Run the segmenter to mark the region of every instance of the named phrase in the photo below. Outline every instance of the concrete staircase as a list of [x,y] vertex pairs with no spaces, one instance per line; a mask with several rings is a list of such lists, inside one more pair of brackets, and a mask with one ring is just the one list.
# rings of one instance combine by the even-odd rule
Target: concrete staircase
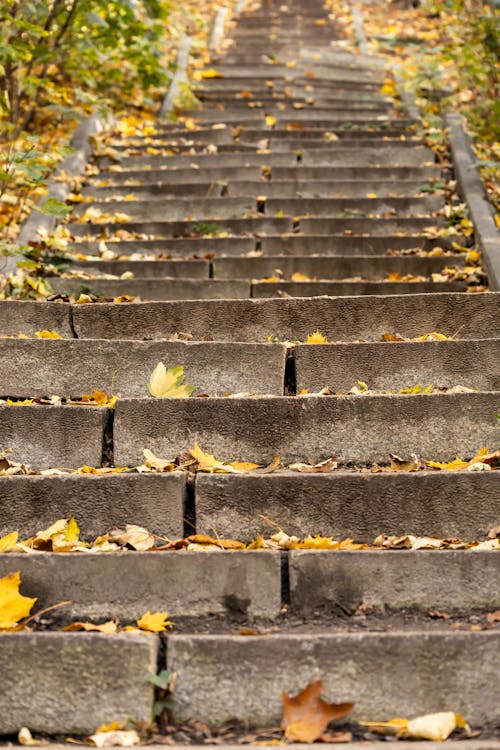
[[[473,457],[481,447],[498,448],[499,370],[498,293],[472,293],[474,282],[443,280],[442,267],[466,265],[461,233],[445,232],[445,196],[440,187],[450,176],[423,141],[418,127],[380,90],[387,73],[376,60],[352,55],[330,44],[338,31],[319,1],[291,0],[284,8],[270,2],[239,19],[229,53],[212,63],[220,77],[204,78],[195,92],[203,107],[183,120],[163,123],[148,137],[111,139],[95,153],[97,168],[81,192],[95,201],[76,204],[69,226],[79,268],[95,278],[53,278],[55,292],[141,296],[141,303],[1,302],[0,366],[0,398],[42,398],[55,394],[76,399],[96,388],[120,396],[116,407],[0,403],[0,449],[13,448],[12,458],[38,469],[140,465],[145,447],[163,458],[175,458],[197,443],[220,460],[316,464],[334,455],[343,467],[329,473],[300,473],[282,468],[238,474],[143,473],[0,476],[0,536],[18,528],[24,538],[62,517],[76,516],[85,540],[129,523],[143,525],[161,538],[176,539],[196,533],[247,541],[282,530],[302,537],[319,534],[369,543],[380,533],[482,539],[498,522],[498,475],[492,471],[354,471],[388,462],[388,453],[444,461]],[[279,724],[282,690],[292,694],[322,676],[328,700],[356,702],[353,719],[378,720],[444,710],[459,711],[488,738],[498,732],[498,660],[500,632],[485,616],[500,607],[499,556],[490,550],[243,551],[0,554],[0,576],[20,569],[23,594],[38,597],[37,608],[69,599],[69,606],[41,617],[34,632],[0,633],[0,670],[10,686],[0,694],[0,733],[16,733],[21,725],[54,735],[91,732],[102,722],[151,719],[155,689],[148,677],[165,668],[177,675],[172,701],[174,719],[218,725],[232,718],[257,727]],[[60,632],[58,624],[76,619],[133,621],[145,612],[167,609],[176,626],[166,634]],[[149,399],[146,382],[159,360],[169,367],[184,364],[186,382],[197,387],[194,398]],[[418,384],[434,386],[433,394],[400,394]],[[358,381],[364,381],[374,394],[348,394]],[[318,330],[329,343],[311,346],[305,340]],[[42,329],[58,332],[62,339],[35,339]],[[434,331],[444,340],[412,341]],[[326,386],[339,395],[319,395]]]

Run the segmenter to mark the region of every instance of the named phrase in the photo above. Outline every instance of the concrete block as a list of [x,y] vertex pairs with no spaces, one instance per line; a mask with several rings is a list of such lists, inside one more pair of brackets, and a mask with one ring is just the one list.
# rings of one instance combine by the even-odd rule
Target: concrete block
[[84,465],[100,466],[101,460],[106,410],[98,407],[70,406],[50,406],[28,405],[24,406],[0,405],[0,444],[2,451],[11,447],[13,460],[27,464],[33,469],[43,469],[55,467],[77,468]]
[[[194,279],[208,279],[210,274],[210,263],[206,260],[185,260],[181,259],[169,260],[120,260],[102,261],[97,259],[76,262],[72,264],[71,270],[80,270],[92,274],[111,274],[119,276],[124,273],[132,272],[136,278],[141,279],[175,278]],[[87,284],[87,280],[80,280],[80,284]],[[147,252],[147,248],[143,248],[141,252]],[[117,251],[121,254],[121,248]]]
[[340,471],[329,474],[304,474],[288,471],[265,475],[252,473],[244,476],[198,474],[196,480],[196,506],[197,528],[200,533],[208,533],[215,528],[222,537],[252,539],[261,534],[267,537],[277,525],[287,533],[302,536],[320,534],[338,539],[350,537],[370,544],[379,533],[394,534],[436,535],[443,538],[482,539],[498,521],[498,480],[494,472],[432,472],[377,474]]
[[158,640],[153,634],[127,633],[108,635],[97,633],[22,632],[18,633],[0,633],[0,672],[8,678],[8,689],[2,690],[0,698],[0,734],[16,734],[23,725],[29,727],[31,731],[52,734],[91,734],[101,723],[133,719],[150,722],[153,706],[153,687],[147,678],[157,671]]
[[266,298],[286,295],[294,297],[341,296],[407,294],[449,292],[447,291],[462,292],[467,288],[465,282],[403,282],[365,281],[361,282],[339,281],[293,282],[266,282],[252,284],[252,298]]
[[193,299],[244,299],[250,297],[250,283],[243,280],[181,279],[145,278],[147,279],[136,278],[128,280],[114,279],[77,279],[55,278],[53,285],[54,291],[78,296],[80,292],[95,294],[96,296],[113,297],[124,295],[136,296],[146,301],[159,301]]
[[142,553],[130,551],[115,554],[47,553],[29,555],[11,553],[0,556],[0,577],[15,569],[21,571],[23,595],[38,597],[37,607],[49,606],[56,601],[68,600],[72,603],[61,610],[65,618],[74,619],[91,618],[97,620],[117,618],[124,622],[136,620],[147,611],[167,611],[172,618],[205,616],[213,614],[249,618],[278,616],[281,606],[281,570],[280,553],[255,551],[220,551],[199,553],[167,551]]
[[184,365],[185,382],[196,387],[195,394],[264,393],[283,396],[286,346],[281,344],[224,343],[169,341],[156,342],[138,341],[75,340],[68,341],[54,340],[0,340],[0,394],[21,398],[52,395],[77,398],[96,389],[124,397],[149,397],[148,384],[151,373],[159,362],[163,362],[167,368]]
[[[192,198],[153,200],[122,201],[94,202],[92,208],[112,215],[118,212],[124,212],[135,221],[198,220],[237,218],[241,217],[245,214],[256,210],[256,202],[251,198],[221,198],[217,197],[209,198],[198,197],[194,204]],[[73,209],[72,217],[82,215],[88,208],[87,203],[79,204]]]
[[[441,271],[446,264],[450,262],[450,258],[407,256],[329,256],[325,257],[308,255],[302,256],[270,256],[256,257],[227,257],[214,259],[212,264],[214,277],[221,279],[249,278],[257,279],[283,274],[285,279],[290,279],[294,273],[301,273],[313,279],[324,280],[333,280],[344,279],[355,276],[383,280],[388,273],[396,273],[428,276],[432,273]],[[461,266],[463,259],[457,258]]]
[[465,457],[474,455],[481,446],[495,444],[498,428],[494,414],[498,407],[498,393],[481,393],[388,396],[290,397],[207,399],[120,400],[116,407],[114,427],[115,462],[119,465],[133,465],[141,462],[143,448],[148,447],[157,455],[167,458],[175,457],[198,441],[203,450],[216,455],[219,460],[245,460],[268,464],[277,455],[286,463],[305,460],[320,461],[334,455],[343,462],[366,463],[386,461],[389,452],[406,455],[412,452],[429,459],[450,460],[459,455]]
[[132,305],[114,305],[108,304],[76,305],[72,308],[75,331],[79,338],[165,339],[179,332],[188,332],[197,340],[267,342],[269,336],[278,341],[305,341],[308,335],[318,330],[332,342],[365,339],[379,341],[384,333],[397,332],[404,337],[410,338],[434,331],[463,339],[489,339],[498,326],[498,310],[500,294],[488,293],[478,295],[450,293],[449,294],[376,296],[303,299],[193,301],[140,303]]
[[318,198],[351,198],[364,197],[369,193],[376,193],[380,198],[394,196],[417,196],[426,182],[425,178],[397,182],[383,179],[377,180],[373,177],[363,181],[359,180],[342,180],[334,181],[331,176],[329,180],[315,180],[307,181],[299,178],[298,169],[292,181],[288,182],[283,180],[273,181],[238,181],[230,182],[227,189],[229,196],[245,196],[249,195],[264,196],[271,198],[289,198],[300,197],[309,199]]
[[341,234],[346,232],[356,234],[364,234],[378,236],[385,236],[399,232],[419,234],[429,230],[429,227],[439,227],[443,225],[442,217],[429,216],[421,218],[400,218],[396,219],[384,218],[344,218],[340,219],[320,218],[301,218],[300,223],[300,231],[305,234]]
[[[184,154],[168,156],[155,155],[135,156],[128,156],[120,160],[120,165],[125,170],[140,170],[149,167],[155,169],[162,168],[167,170],[189,168],[193,170],[208,168],[259,166],[265,165],[274,166],[292,166],[298,161],[295,152],[280,154],[265,153],[265,154],[243,152],[210,154],[203,153],[195,154]],[[221,118],[221,111],[204,114],[203,122],[218,122],[222,119],[228,123],[230,118],[225,115]],[[243,111],[240,116],[246,121],[247,115]],[[106,168],[106,160],[100,160],[102,166]],[[239,113],[235,116],[239,119]]]
[[299,179],[305,181],[314,180],[318,181],[331,180],[356,180],[363,184],[370,180],[422,180],[422,185],[431,178],[438,179],[443,175],[440,168],[436,166],[401,166],[389,164],[377,166],[338,166],[332,174],[331,164],[323,167],[319,165],[311,166],[302,163],[294,167],[272,167],[272,179],[282,181],[294,180]]
[[23,537],[28,537],[49,526],[59,518],[75,517],[80,528],[82,539],[89,541],[114,528],[124,528],[126,524],[140,524],[159,536],[178,538],[184,534],[184,507],[186,487],[186,473],[175,472],[166,474],[71,475],[47,476],[18,476],[0,477],[0,537],[17,529]]
[[[106,242],[107,248],[119,255],[124,256],[139,253],[171,255],[176,260],[160,262],[182,264],[182,259],[201,258],[203,261],[190,260],[184,261],[191,263],[208,262],[203,260],[206,255],[232,254],[237,255],[242,255],[255,250],[256,240],[251,237],[210,237],[202,236],[194,238],[175,238],[159,240],[145,240],[114,242],[110,241]],[[98,241],[77,243],[71,248],[77,252],[83,252],[89,255],[99,255]],[[119,263],[122,261],[110,261],[110,264]],[[166,276],[171,275],[169,271]]]
[[311,392],[317,392],[327,385],[335,391],[348,392],[358,379],[367,382],[372,390],[398,390],[419,384],[432,385],[436,388],[448,388],[458,385],[489,391],[500,390],[500,374],[497,369],[500,358],[500,338],[480,341],[461,341],[457,340],[417,342],[413,343],[401,342],[396,346],[391,346],[386,343],[325,345],[321,346],[297,345],[294,349],[297,392],[305,389]]
[[70,309],[68,305],[61,303],[53,303],[29,301],[12,301],[0,301],[0,326],[1,336],[16,336],[21,333],[34,337],[35,333],[44,329],[55,331],[65,338],[73,338],[70,323]]
[[[292,256],[299,255],[303,256],[317,254],[328,257],[333,256],[355,256],[386,255],[388,250],[400,250],[414,248],[423,248],[427,242],[425,237],[414,234],[405,236],[388,235],[384,236],[352,236],[339,234],[333,235],[288,235],[263,237],[260,244],[264,255],[282,254]],[[439,243],[443,240],[435,241],[435,246],[440,246]],[[404,256],[407,261],[409,256]],[[357,262],[353,258],[352,263]]]
[[[109,237],[113,238],[113,234],[118,230],[122,230],[155,236],[161,238],[188,238],[225,232],[238,235],[245,234],[279,234],[293,231],[293,222],[292,218],[267,217],[259,214],[258,218],[238,219],[222,219],[215,222],[199,222],[193,221],[131,222],[100,224],[71,224],[67,225],[73,236],[78,237],[92,238]],[[417,221],[417,220],[403,220],[401,221]]]
[[462,713],[474,726],[497,720],[497,699],[492,686],[497,684],[497,657],[500,641],[500,632],[431,632],[423,630],[398,630],[391,632],[333,632],[315,635],[304,633],[266,635],[257,637],[218,635],[172,635],[169,639],[167,667],[177,673],[174,712],[177,719],[194,719],[216,725],[230,719],[236,719],[260,726],[277,726],[282,716],[282,691],[294,695],[315,679],[323,678],[325,701],[355,701],[352,719],[378,720],[382,717],[411,716],[450,709]]
[[340,198],[336,199],[295,197],[289,198],[280,197],[268,199],[265,205],[266,214],[275,215],[280,211],[286,215],[306,217],[310,216],[343,218],[357,215],[362,218],[373,213],[383,215],[388,213],[396,214],[400,217],[416,217],[426,215],[434,211],[438,211],[445,206],[443,196],[407,197],[369,198],[359,195],[355,198]]
[[475,609],[494,610],[500,606],[500,556],[487,552],[475,552],[467,550],[372,551],[348,552],[332,552],[293,550],[290,554],[290,611],[303,617],[321,613],[325,615],[341,610],[354,612],[362,602],[379,611],[412,608],[422,610],[437,609],[445,612]]
[[430,165],[434,164],[434,153],[426,147],[414,147],[414,148],[391,146],[386,149],[382,145],[377,148],[366,148],[353,150],[345,149],[326,151],[322,150],[306,149],[302,150],[302,163],[306,166],[325,166],[329,165],[362,166],[372,166],[379,165],[383,166],[388,163],[397,166],[407,166],[414,167]]

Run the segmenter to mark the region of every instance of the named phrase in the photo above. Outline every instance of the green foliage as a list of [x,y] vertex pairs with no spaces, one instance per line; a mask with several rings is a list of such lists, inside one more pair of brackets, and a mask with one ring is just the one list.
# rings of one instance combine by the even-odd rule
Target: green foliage
[[79,103],[84,104],[102,96],[111,101],[122,102],[142,89],[147,91],[166,82],[168,76],[163,59],[167,39],[166,24],[170,10],[169,0],[22,0],[2,0],[0,15],[2,34],[0,45],[0,107],[4,117],[14,125],[18,134],[28,126],[37,110],[46,106],[62,111]]

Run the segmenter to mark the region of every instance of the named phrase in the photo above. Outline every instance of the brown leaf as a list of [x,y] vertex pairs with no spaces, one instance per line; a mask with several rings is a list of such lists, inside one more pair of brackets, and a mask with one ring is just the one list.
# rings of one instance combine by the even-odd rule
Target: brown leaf
[[341,718],[351,711],[354,705],[353,703],[330,704],[321,699],[320,695],[323,689],[323,682],[321,679],[311,683],[297,695],[290,698],[286,692],[281,693],[284,706],[281,728],[285,730],[285,738],[292,741],[310,743],[318,739],[323,733],[330,721]]
[[488,613],[486,617],[486,618],[489,623],[493,623],[500,622],[500,610],[496,610],[496,611]]

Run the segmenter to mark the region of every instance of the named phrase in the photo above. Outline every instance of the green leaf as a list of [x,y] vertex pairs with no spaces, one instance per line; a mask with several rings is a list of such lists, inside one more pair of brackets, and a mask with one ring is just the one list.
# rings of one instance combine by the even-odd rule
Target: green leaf
[[170,681],[171,675],[170,670],[161,670],[159,674],[151,675],[148,679],[149,682],[163,690],[167,690]]
[[66,218],[71,211],[71,208],[64,203],[54,198],[49,198],[40,206],[34,206],[34,209],[40,213],[47,216],[52,216],[58,218]]

